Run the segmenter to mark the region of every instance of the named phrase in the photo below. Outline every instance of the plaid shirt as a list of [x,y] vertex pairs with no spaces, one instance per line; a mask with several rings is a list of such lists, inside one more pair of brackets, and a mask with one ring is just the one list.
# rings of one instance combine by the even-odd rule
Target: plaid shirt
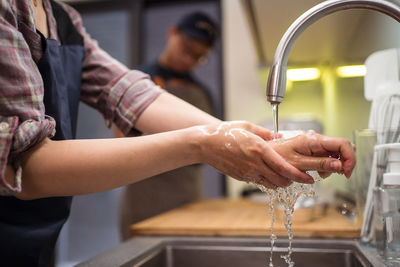
[[[42,53],[41,39],[35,28],[33,11],[30,0],[0,0],[0,195],[8,195],[20,192],[22,171],[17,159],[21,154],[42,141],[47,137],[52,137],[55,132],[55,120],[45,114],[43,99],[44,90],[42,78],[36,64],[41,57]],[[84,29],[80,15],[72,8],[66,4],[60,3],[69,15],[75,27],[84,39],[84,56],[82,73],[81,100],[100,111],[103,115],[109,128],[113,121],[125,135],[132,131],[136,120],[141,113],[163,90],[153,84],[147,75],[139,71],[130,70],[103,51]],[[46,13],[48,18],[49,38],[59,41],[55,19],[53,15],[49,0],[43,0]],[[14,184],[7,183],[4,176],[7,163],[13,164],[16,171]]]

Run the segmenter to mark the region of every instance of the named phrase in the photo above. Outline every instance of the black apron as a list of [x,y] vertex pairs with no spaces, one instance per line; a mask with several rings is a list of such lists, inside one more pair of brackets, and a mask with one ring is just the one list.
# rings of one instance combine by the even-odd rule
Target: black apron
[[[54,252],[54,247],[59,233],[69,214],[72,197],[56,197],[27,201],[20,200],[14,197],[0,197],[0,266],[41,266],[48,267]],[[62,46],[59,46],[56,40],[46,39],[42,35],[43,54],[37,65],[42,77],[44,85],[44,95],[45,113],[56,120],[56,133],[52,140],[62,140],[75,138],[78,108],[80,96],[82,62],[84,57],[83,38],[74,27],[68,15],[59,4],[51,1],[53,12],[57,22],[57,29]]]

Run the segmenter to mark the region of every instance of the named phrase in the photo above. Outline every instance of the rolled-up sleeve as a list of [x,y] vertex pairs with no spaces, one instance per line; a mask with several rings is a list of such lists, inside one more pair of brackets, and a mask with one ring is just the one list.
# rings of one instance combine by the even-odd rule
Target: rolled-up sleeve
[[84,37],[85,55],[83,64],[82,85],[82,90],[81,97],[82,101],[95,108],[102,113],[108,126],[115,123],[120,130],[126,135],[138,134],[134,127],[137,119],[140,115],[164,90],[157,86],[152,82],[147,74],[136,70],[130,70],[121,63],[114,59],[98,46],[97,42],[90,37],[83,26],[80,15],[70,6],[63,4],[64,8],[72,19],[74,25],[78,31]]
[[13,137],[18,125],[18,117],[6,117],[0,116],[0,159],[1,179],[0,194],[2,195],[9,194],[13,192],[17,192],[21,190],[21,179],[20,174],[15,176],[15,180],[13,185],[9,184],[5,179],[5,172],[8,160],[8,157],[10,153],[13,141]]
[[[17,22],[16,15],[10,2],[1,0],[0,5],[0,121],[0,195],[13,194],[21,191],[21,179],[22,171],[19,163],[19,159],[22,153],[45,139],[54,135],[55,123],[53,119],[44,115],[43,94],[43,83],[39,72],[35,63],[34,58],[22,32],[30,27],[24,22]],[[5,178],[6,168],[8,164],[12,165],[16,171],[16,175],[13,183],[9,184]],[[40,45],[39,40],[30,39],[30,42],[36,42]]]

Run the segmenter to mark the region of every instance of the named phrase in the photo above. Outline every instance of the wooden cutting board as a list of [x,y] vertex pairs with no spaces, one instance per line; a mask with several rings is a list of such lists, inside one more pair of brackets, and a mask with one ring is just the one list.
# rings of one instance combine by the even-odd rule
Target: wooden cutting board
[[[158,235],[213,236],[270,236],[270,218],[267,204],[260,203],[248,200],[239,200],[217,199],[215,200],[208,200],[186,205],[135,224],[131,226],[131,235]],[[347,218],[340,214],[333,208],[328,208],[324,210],[320,207],[313,209],[304,209],[296,210],[293,218],[292,229],[295,237],[347,238],[355,238],[359,237],[360,231],[360,227],[350,222]],[[278,236],[288,236],[283,223],[283,212],[278,210],[275,214],[274,232]]]

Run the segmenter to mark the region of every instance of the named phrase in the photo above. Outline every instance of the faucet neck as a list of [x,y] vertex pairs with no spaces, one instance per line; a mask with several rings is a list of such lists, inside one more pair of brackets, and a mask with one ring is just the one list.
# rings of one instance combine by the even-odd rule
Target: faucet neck
[[338,11],[352,9],[366,9],[378,11],[391,17],[400,22],[400,6],[386,0],[329,0],[321,3],[308,10],[295,20],[285,33],[279,43],[275,53],[268,79],[266,92],[268,101],[272,103],[275,102],[282,102],[285,94],[286,84],[286,72],[288,57],[294,43],[304,30],[321,18]]

